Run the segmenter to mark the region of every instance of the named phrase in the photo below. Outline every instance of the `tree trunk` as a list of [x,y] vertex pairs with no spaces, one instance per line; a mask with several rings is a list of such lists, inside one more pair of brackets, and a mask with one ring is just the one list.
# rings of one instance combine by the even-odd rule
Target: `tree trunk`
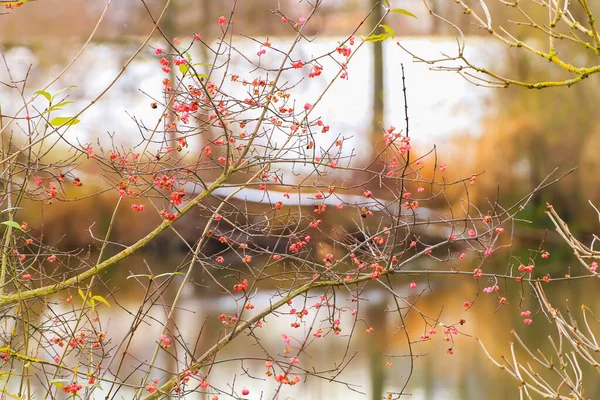
[[[373,78],[372,99],[373,103],[372,114],[371,131],[369,132],[371,140],[369,141],[373,144],[372,154],[376,154],[375,144],[381,140],[381,127],[384,122],[384,62],[382,42],[372,42],[373,54],[373,68],[372,70]],[[378,0],[371,0],[371,7],[375,7],[374,11],[371,15],[370,24],[370,28],[375,28],[379,22],[383,15],[383,8]]]

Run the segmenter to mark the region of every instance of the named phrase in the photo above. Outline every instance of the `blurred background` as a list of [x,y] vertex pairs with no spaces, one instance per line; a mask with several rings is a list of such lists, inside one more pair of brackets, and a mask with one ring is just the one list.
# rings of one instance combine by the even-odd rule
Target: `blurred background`
[[[405,126],[400,63],[405,67],[411,135],[416,151],[423,154],[435,145],[439,159],[448,165],[448,178],[461,178],[484,172],[470,192],[472,200],[486,211],[494,201],[509,206],[527,194],[553,171],[558,175],[576,167],[573,173],[533,197],[517,224],[512,248],[499,251],[487,268],[498,272],[530,259],[531,249],[537,250],[542,242],[551,255],[539,269],[540,275],[562,276],[578,266],[570,251],[553,232],[544,210],[550,202],[585,244],[597,230],[599,220],[587,200],[600,205],[599,151],[600,141],[598,76],[571,87],[535,91],[520,88],[494,89],[474,86],[452,72],[434,72],[399,48],[396,41],[425,60],[456,52],[456,31],[428,15],[421,0],[391,1],[393,6],[405,8],[419,18],[392,16],[385,22],[396,31],[396,39],[363,48],[350,65],[348,82],[336,82],[318,110],[335,132],[353,136],[353,147],[361,149],[355,162],[369,160],[381,138],[381,126]],[[22,78],[28,73],[28,96],[51,80],[81,48],[105,6],[104,1],[48,0],[31,2],[0,17],[0,41],[7,65],[15,76]],[[488,362],[471,337],[459,337],[450,356],[441,336],[430,343],[418,343],[415,373],[409,387],[413,399],[481,399],[517,398],[517,384]],[[78,85],[68,93],[72,111],[92,100],[111,81],[153,26],[141,1],[113,1],[105,19],[83,56],[52,88]],[[434,314],[443,306],[446,320],[466,319],[465,330],[483,339],[494,356],[507,354],[511,328],[517,330],[527,340],[543,348],[549,325],[541,316],[527,328],[519,317],[518,286],[506,285],[508,304],[498,309],[493,300],[482,299],[474,309],[465,312],[462,302],[472,300],[478,284],[469,278],[432,279],[432,289],[420,300],[422,308]],[[162,75],[151,47],[143,51],[113,88],[69,131],[80,143],[95,143],[111,133],[121,146],[135,146],[140,139],[133,116],[139,120],[155,120],[148,96],[160,96]],[[360,394],[343,386],[315,380],[292,389],[290,398],[379,398],[389,390],[398,390],[408,373],[407,361],[386,355],[406,353],[405,338],[394,329],[400,323],[390,314],[373,312],[378,334],[353,342],[352,349],[360,351],[353,368],[339,377],[361,383]],[[565,78],[561,71],[519,49],[507,48],[476,27],[453,1],[429,1],[435,11],[458,25],[467,36],[467,53],[471,62],[526,82]],[[74,248],[93,243],[87,232],[89,225],[106,226],[118,195],[110,192],[73,204],[58,202],[24,214],[30,223],[59,224],[64,230],[45,230],[45,240]],[[309,56],[327,50],[344,38],[362,21],[376,1],[327,0],[305,33],[316,36],[312,44],[302,43],[298,51]],[[233,17],[235,33],[272,41],[275,47],[290,44],[292,31],[268,11],[280,5],[288,15],[306,15],[310,7],[303,1],[241,0]],[[217,18],[230,13],[230,2],[218,0],[174,0],[161,26],[171,37],[189,38],[197,32],[209,43],[220,33]],[[553,299],[558,303],[568,298],[577,307],[582,303],[600,311],[596,283],[588,281],[575,285],[553,282]],[[169,254],[178,250],[168,245],[147,248],[144,255],[127,262],[111,279],[123,288],[128,271],[138,272],[145,258],[169,272],[173,267]],[[190,304],[201,304],[198,321],[227,307],[214,289],[189,293]],[[113,240],[126,243],[136,240],[159,221],[158,217],[116,226]],[[4,116],[19,109],[17,92],[0,85],[0,103]],[[579,48],[564,47],[559,54],[582,66],[598,62]],[[513,11],[497,2],[489,3],[491,14],[506,27]],[[342,344],[323,347],[321,365],[327,365],[346,349]],[[510,33],[544,46],[542,39],[523,26],[511,26]],[[257,43],[240,37],[236,42],[241,53],[256,53]],[[270,394],[267,384],[248,379],[247,387]],[[328,80],[311,81],[308,91],[321,92]],[[587,380],[591,399],[600,396],[600,385]],[[165,2],[149,0],[148,7],[155,16]],[[357,34],[366,35],[376,19],[374,15]],[[375,341],[386,344],[382,355],[371,351]],[[103,186],[88,180],[85,187],[91,193]],[[215,373],[227,378],[233,371],[220,366]],[[459,204],[461,193],[449,194],[451,204]],[[166,45],[157,34],[150,44],[159,47]],[[416,318],[405,323],[414,327],[416,337],[420,325]],[[381,304],[391,302],[384,292],[378,294]],[[128,316],[115,310],[114,321]],[[0,80],[6,81],[6,68],[0,69]],[[133,305],[137,291],[127,293]],[[600,3],[591,5],[600,13]]]

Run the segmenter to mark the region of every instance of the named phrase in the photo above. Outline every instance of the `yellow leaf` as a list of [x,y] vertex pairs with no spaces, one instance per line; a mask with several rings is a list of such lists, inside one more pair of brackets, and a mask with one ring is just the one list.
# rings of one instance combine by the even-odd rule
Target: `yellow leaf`
[[390,12],[392,12],[402,14],[416,19],[417,17],[412,13],[404,9],[399,8],[395,8],[390,10]]
[[380,42],[384,41],[389,38],[389,36],[386,32],[386,34],[374,34],[369,36],[364,39],[365,42]]
[[387,25],[383,24],[381,24],[380,27],[381,27],[385,30],[387,34],[393,38],[394,38],[395,34],[394,30],[392,28]]
[[109,303],[106,299],[101,296],[97,295],[96,295],[91,298],[94,300],[96,300],[108,306],[109,307],[111,307]]

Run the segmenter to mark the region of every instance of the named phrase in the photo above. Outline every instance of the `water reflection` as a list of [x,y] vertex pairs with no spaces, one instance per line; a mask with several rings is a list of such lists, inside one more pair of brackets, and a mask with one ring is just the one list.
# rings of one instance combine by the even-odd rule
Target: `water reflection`
[[[409,351],[416,355],[414,370],[406,391],[416,399],[480,399],[484,393],[486,399],[497,400],[517,397],[517,382],[487,361],[483,352],[474,339],[481,338],[492,355],[498,359],[503,355],[509,355],[509,342],[514,340],[510,330],[515,329],[532,350],[547,351],[551,348],[545,336],[554,334],[552,326],[541,313],[534,316],[534,325],[525,325],[519,315],[522,306],[536,312],[537,306],[526,286],[508,282],[504,295],[510,301],[500,308],[496,299],[490,295],[481,295],[470,310],[463,309],[463,301],[472,299],[476,292],[488,284],[468,277],[414,276],[420,298],[416,307],[425,314],[440,317],[440,322],[450,325],[464,319],[460,335],[454,336],[451,343],[444,341],[443,329],[439,324],[429,340],[419,340],[420,336],[430,330],[417,312],[409,312],[404,322],[413,343],[410,350],[392,297],[374,283],[360,297],[369,300],[360,304],[358,322],[349,315],[357,306],[351,299],[356,295],[342,288],[336,294],[336,306],[347,310],[339,316],[341,333],[320,338],[312,336],[321,323],[327,325],[330,317],[326,307],[314,308],[322,292],[311,292],[306,299],[296,299],[291,307],[282,307],[281,312],[267,317],[262,326],[253,329],[251,335],[242,335],[219,353],[212,368],[200,372],[208,374],[207,381],[224,391],[233,384],[238,390],[244,386],[251,390],[251,398],[272,398],[279,384],[266,376],[264,361],[272,358],[285,364],[294,356],[301,361],[292,372],[302,376],[302,369],[322,372],[322,377],[309,376],[296,386],[282,388],[279,398],[301,399],[334,398],[356,399],[379,398],[376,389],[380,387],[384,395],[389,391],[400,391],[410,374]],[[222,338],[225,331],[217,317],[221,314],[239,314],[241,306],[233,297],[224,294],[199,271],[194,278],[196,284],[188,285],[175,317],[177,333],[197,358]],[[148,360],[153,352],[169,309],[157,304],[152,309],[146,323],[141,326],[130,347],[125,368],[120,373],[121,378],[132,374],[131,383],[138,383],[142,375],[134,371],[138,362]],[[132,273],[143,273],[146,269],[140,255],[120,264],[109,279],[117,288],[118,305],[128,310],[137,310],[145,289],[125,277]],[[550,300],[557,307],[566,307],[565,299],[569,299],[575,311],[582,302],[593,309],[600,309],[600,301],[594,294],[597,283],[590,280],[572,286],[567,282],[548,284]],[[107,336],[116,344],[126,333],[134,316],[117,307],[102,310]],[[174,347],[177,362],[165,352],[161,352],[157,365],[168,370],[190,362],[180,343]],[[258,289],[251,301],[258,311],[278,297],[275,288],[266,286]],[[406,278],[393,279],[394,289],[410,302],[417,299]],[[180,261],[175,257],[162,260],[151,254],[145,254],[146,261],[171,272]],[[289,327],[295,319],[288,309],[307,306],[311,316],[296,329]],[[592,378],[585,381],[591,399],[600,389]],[[297,354],[298,345],[305,338],[311,341],[309,348]],[[293,338],[289,347],[292,351],[286,355],[282,334]],[[174,295],[173,291],[166,291],[161,300],[167,305]],[[498,253],[499,265],[487,267],[500,270],[506,266]],[[517,354],[521,362],[529,361],[519,348]],[[205,399],[204,394],[196,393],[185,398]],[[125,387],[119,394],[124,398],[131,398]],[[341,365],[345,366],[339,375],[334,371]],[[371,334],[366,333],[367,326],[375,329]],[[251,311],[244,311],[245,318],[253,315]],[[450,346],[455,354],[447,354]],[[520,290],[524,294],[520,303]]]

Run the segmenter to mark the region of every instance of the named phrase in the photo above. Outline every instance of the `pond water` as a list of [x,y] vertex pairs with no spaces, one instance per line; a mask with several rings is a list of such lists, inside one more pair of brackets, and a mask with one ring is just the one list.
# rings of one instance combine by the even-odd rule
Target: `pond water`
[[[208,381],[226,393],[233,386],[238,392],[245,387],[251,391],[250,399],[319,399],[323,398],[356,400],[379,398],[375,387],[381,383],[384,395],[389,391],[400,392],[410,372],[406,337],[389,293],[373,284],[360,297],[369,300],[362,303],[357,323],[349,314],[357,305],[351,301],[353,294],[340,288],[336,296],[336,307],[345,307],[347,311],[340,316],[340,336],[330,335],[317,339],[312,336],[318,326],[327,326],[328,314],[326,307],[316,310],[309,305],[317,303],[322,292],[314,291],[305,299],[296,299],[291,307],[282,307],[282,313],[266,317],[262,327],[253,329],[253,336],[241,335],[219,353],[214,366],[208,372]],[[443,328],[439,325],[429,341],[418,339],[427,329],[418,313],[409,313],[404,323],[413,341],[412,352],[416,356],[413,373],[406,391],[415,399],[482,399],[499,400],[517,398],[517,382],[488,361],[475,339],[480,338],[494,357],[510,356],[509,343],[515,340],[510,331],[514,329],[533,350],[539,349],[549,354],[550,344],[546,337],[557,332],[542,314],[535,314],[532,326],[524,324],[519,314],[523,307],[538,310],[528,288],[512,283],[502,286],[501,294],[510,300],[499,309],[497,299],[490,295],[481,295],[471,310],[464,310],[463,302],[474,298],[477,291],[491,282],[480,282],[470,277],[431,277],[415,275],[416,290],[411,289],[406,278],[393,279],[394,289],[410,303],[420,297],[417,308],[426,314],[440,317],[440,323],[459,326],[461,334],[454,336],[451,344],[443,340]],[[224,335],[218,315],[239,313],[241,307],[232,296],[224,295],[199,272],[195,275],[195,284],[187,286],[174,318],[178,333],[197,357]],[[160,258],[152,254],[142,254],[120,263],[109,279],[118,290],[119,307],[102,310],[103,327],[114,346],[126,333],[134,318],[128,310],[137,310],[144,292],[141,286],[125,276],[133,272],[142,273],[144,263],[170,270],[175,269],[179,257]],[[138,383],[141,375],[133,372],[137,362],[150,359],[154,351],[168,309],[156,304],[149,314],[148,324],[143,324],[128,350],[129,355],[120,376],[132,374],[131,383]],[[548,285],[552,305],[566,307],[565,299],[569,300],[577,318],[579,303],[600,310],[600,302],[595,294],[596,280],[574,283],[552,283]],[[291,356],[299,359],[295,372],[301,375],[301,369],[323,372],[321,377],[310,376],[297,385],[283,388],[276,397],[278,383],[266,376],[264,362],[268,355],[286,364]],[[251,302],[259,310],[279,298],[272,287],[260,285]],[[296,329],[289,326],[296,319],[286,311],[292,307],[302,308],[306,303],[311,315]],[[595,372],[587,368],[584,383],[592,399],[600,390],[600,385],[594,378]],[[162,368],[173,367],[173,359],[164,352],[160,352],[157,364]],[[504,268],[508,254],[497,254],[497,269]],[[298,353],[299,342],[307,338],[313,340],[308,348]],[[517,355],[522,362],[530,362],[522,349],[517,348]],[[212,398],[202,392],[185,397],[193,399]],[[160,300],[168,304],[174,293],[168,290]],[[126,387],[115,398],[132,398]],[[340,375],[327,372],[341,365],[345,365]],[[294,339],[288,347],[282,339],[282,333]],[[177,353],[180,362],[185,361],[185,352],[179,347]],[[103,389],[95,394],[96,398],[103,398],[107,388],[103,383]],[[66,310],[63,306],[53,309],[58,314]],[[520,289],[524,293],[523,305],[519,300]],[[375,331],[367,335],[367,327],[375,327]],[[220,398],[233,398],[220,392]],[[291,353],[285,354],[286,347],[293,349]],[[254,311],[244,311],[248,318]],[[447,354],[450,346],[454,354]],[[552,382],[553,377],[543,375]]]

